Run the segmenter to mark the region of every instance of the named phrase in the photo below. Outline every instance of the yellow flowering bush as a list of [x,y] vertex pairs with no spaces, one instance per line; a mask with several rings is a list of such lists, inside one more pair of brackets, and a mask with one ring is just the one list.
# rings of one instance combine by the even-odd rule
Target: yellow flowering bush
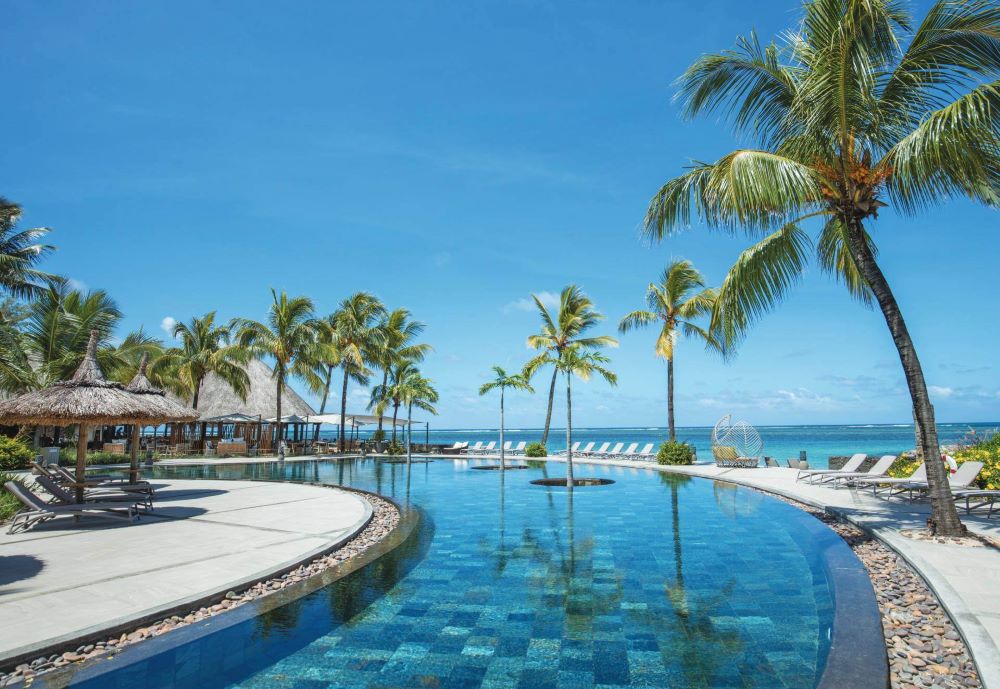
[[[1000,432],[989,435],[969,435],[957,448],[948,452],[958,465],[968,461],[979,461],[984,465],[975,483],[979,488],[986,489],[1000,490]],[[888,472],[890,476],[903,478],[910,476],[915,469],[921,464],[920,460],[909,456],[900,456],[893,464]]]

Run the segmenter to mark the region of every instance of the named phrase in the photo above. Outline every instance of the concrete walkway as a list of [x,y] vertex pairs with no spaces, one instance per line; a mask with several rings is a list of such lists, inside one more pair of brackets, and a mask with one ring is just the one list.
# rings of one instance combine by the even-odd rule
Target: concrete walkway
[[[713,465],[661,466],[655,463],[624,460],[575,459],[574,465],[590,464],[617,467],[622,471],[648,469],[719,479],[771,492],[835,513],[876,536],[899,554],[917,570],[936,594],[955,622],[978,666],[984,686],[988,689],[1000,689],[1000,549],[987,547],[967,547],[916,540],[902,536],[900,530],[925,528],[930,506],[896,498],[891,501],[873,497],[870,489],[864,492],[795,482],[797,471],[783,468],[723,469]],[[964,510],[959,512],[970,530],[1000,542],[1000,514],[987,521],[984,515],[965,515]],[[564,463],[565,459],[549,457],[549,461]],[[576,476],[585,476],[585,470],[577,469]]]
[[20,535],[0,534],[0,651],[0,663],[58,642],[69,642],[95,632],[174,608],[261,578],[324,552],[363,528],[373,513],[369,503],[354,493],[333,488],[284,483],[198,480],[154,481],[157,488],[156,511],[135,523],[119,525],[93,517],[74,522],[73,518],[58,518]]

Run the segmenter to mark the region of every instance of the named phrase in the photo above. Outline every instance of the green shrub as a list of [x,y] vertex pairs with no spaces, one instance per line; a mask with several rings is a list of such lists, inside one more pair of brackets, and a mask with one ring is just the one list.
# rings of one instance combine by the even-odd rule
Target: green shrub
[[981,461],[984,465],[976,481],[977,486],[982,489],[995,490],[1000,489],[1000,433],[993,433],[975,438],[972,443],[958,449],[950,454],[959,464],[968,461]]
[[371,440],[374,442],[381,442],[385,440],[386,434],[385,429],[376,429],[371,436]]
[[[86,456],[86,465],[116,464],[125,463],[130,459],[128,455],[116,454],[100,451],[88,452]],[[76,466],[76,447],[65,447],[60,449],[59,456],[59,464],[65,466]]]
[[9,481],[13,481],[27,487],[23,480],[12,474],[0,470],[0,522],[8,521],[21,507],[21,503],[11,494],[3,488],[3,484]]
[[539,442],[532,442],[527,445],[525,449],[525,456],[537,458],[540,457],[547,457],[547,449],[545,445]]
[[0,436],[0,470],[10,471],[28,468],[30,462],[35,458],[35,453],[26,442],[5,436]]
[[662,443],[657,453],[657,460],[660,465],[688,465],[693,464],[695,455],[694,448],[689,444],[685,442],[675,441],[669,441]]
[[890,477],[897,478],[908,478],[922,463],[922,461],[913,456],[901,455],[893,462],[887,473]]
[[388,455],[392,455],[396,456],[405,454],[406,450],[405,446],[397,440],[395,440],[390,442],[386,448],[386,452]]

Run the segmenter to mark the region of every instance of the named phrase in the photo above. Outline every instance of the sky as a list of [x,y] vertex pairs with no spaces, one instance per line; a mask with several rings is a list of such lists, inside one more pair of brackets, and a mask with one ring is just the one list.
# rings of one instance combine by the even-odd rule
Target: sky
[[[658,245],[642,241],[639,224],[657,187],[696,160],[713,160],[742,144],[714,117],[687,123],[673,100],[675,79],[698,55],[727,48],[752,28],[767,38],[795,25],[798,3],[788,0],[755,2],[357,2],[7,2],[0,30],[0,60],[7,94],[0,118],[5,137],[0,159],[0,194],[24,206],[24,226],[48,226],[58,251],[42,266],[90,289],[107,289],[126,314],[123,331],[140,327],[168,338],[160,326],[216,310],[220,318],[264,316],[272,288],[309,296],[323,315],[353,291],[368,290],[426,323],[425,340],[435,348],[422,367],[442,394],[433,428],[496,426],[499,400],[477,395],[495,363],[516,370],[531,356],[524,340],[540,326],[529,295],[549,301],[567,284],[579,284],[608,318],[595,332],[614,335],[619,318],[642,305],[646,286],[672,258],[688,258],[716,285],[747,242],[696,226]],[[811,265],[785,303],[758,323],[735,359],[725,363],[691,340],[679,344],[675,364],[678,425],[710,425],[727,412],[756,424],[899,423],[911,420],[901,367],[881,315],[852,301],[844,289]],[[957,200],[912,219],[886,210],[870,229],[920,354],[940,422],[1000,420],[1000,372],[997,367],[996,212]],[[593,381],[574,388],[574,421],[579,426],[664,426],[666,365],[653,357],[654,331],[626,334],[611,355],[619,386]],[[540,375],[537,394],[510,394],[506,409],[510,427],[538,427],[543,423],[548,377]],[[352,385],[348,410],[362,411],[368,391]],[[554,416],[565,418],[561,395]]]

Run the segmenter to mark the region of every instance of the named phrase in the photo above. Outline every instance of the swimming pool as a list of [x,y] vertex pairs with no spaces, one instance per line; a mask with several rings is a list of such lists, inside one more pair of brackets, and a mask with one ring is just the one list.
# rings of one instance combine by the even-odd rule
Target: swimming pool
[[757,492],[718,482],[626,467],[579,466],[577,474],[612,479],[614,484],[573,490],[531,485],[532,479],[562,475],[564,466],[535,463],[520,472],[473,471],[476,460],[440,460],[411,466],[361,459],[338,462],[301,462],[156,468],[162,477],[299,480],[349,486],[381,492],[421,517],[410,538],[368,567],[265,612],[252,605],[135,646],[113,660],[91,665],[72,679],[71,686],[105,689],[188,687],[228,689],[350,687],[473,687],[533,689],[591,687],[816,687],[830,653],[835,601],[829,557],[860,566],[841,539],[805,513]]

